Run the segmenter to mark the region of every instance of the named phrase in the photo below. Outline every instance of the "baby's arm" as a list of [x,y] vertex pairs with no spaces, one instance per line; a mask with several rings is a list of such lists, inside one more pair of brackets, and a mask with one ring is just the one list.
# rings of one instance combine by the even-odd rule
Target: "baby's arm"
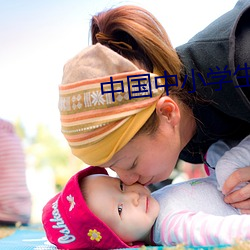
[[161,227],[161,244],[169,246],[178,244],[183,243],[189,246],[204,246],[208,245],[231,244],[235,243],[236,240],[250,240],[250,215],[241,215],[217,216],[208,214],[201,212],[179,211],[174,211],[169,213],[163,221]]
[[[250,135],[249,135],[236,146],[232,148],[223,155],[218,161],[215,168],[216,176],[218,183],[218,188],[221,192],[226,179],[236,170],[240,168],[246,167],[250,165]],[[238,185],[236,189],[238,189],[246,185],[246,183],[241,183],[241,185]]]
[[218,162],[225,152],[229,151],[232,148],[228,144],[221,140],[218,141],[210,146],[207,152],[206,157],[206,161],[208,169],[209,175],[214,177],[215,179],[215,168]]

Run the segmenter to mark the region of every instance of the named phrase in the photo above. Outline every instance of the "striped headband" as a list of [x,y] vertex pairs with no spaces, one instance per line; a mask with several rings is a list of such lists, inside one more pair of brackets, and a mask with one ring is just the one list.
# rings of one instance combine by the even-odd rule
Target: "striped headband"
[[100,44],[96,44],[85,49],[78,54],[65,65],[62,83],[59,87],[59,107],[61,118],[61,129],[71,148],[73,154],[87,164],[96,166],[104,163],[111,159],[114,154],[127,144],[145,123],[151,115],[155,109],[156,103],[159,98],[164,91],[163,87],[156,88],[155,79],[156,75],[139,69],[131,62],[110,49]]

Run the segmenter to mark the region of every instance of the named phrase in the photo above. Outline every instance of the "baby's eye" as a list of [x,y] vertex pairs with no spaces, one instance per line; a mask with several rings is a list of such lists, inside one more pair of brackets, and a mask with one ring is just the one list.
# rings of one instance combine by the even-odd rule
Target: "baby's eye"
[[121,215],[123,208],[123,204],[119,204],[118,207],[118,214]]
[[124,191],[124,185],[122,181],[120,179],[120,187],[121,191]]

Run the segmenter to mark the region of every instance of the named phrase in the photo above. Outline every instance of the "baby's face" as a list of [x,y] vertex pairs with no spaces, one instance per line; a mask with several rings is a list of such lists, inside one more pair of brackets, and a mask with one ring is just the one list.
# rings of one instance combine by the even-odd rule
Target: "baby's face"
[[153,225],[159,213],[159,203],[150,195],[150,191],[145,187],[137,183],[130,186],[123,184],[120,179],[102,175],[93,175],[86,177],[85,185],[88,195],[88,205],[92,212],[113,230],[124,242],[128,243],[141,240],[143,241]]

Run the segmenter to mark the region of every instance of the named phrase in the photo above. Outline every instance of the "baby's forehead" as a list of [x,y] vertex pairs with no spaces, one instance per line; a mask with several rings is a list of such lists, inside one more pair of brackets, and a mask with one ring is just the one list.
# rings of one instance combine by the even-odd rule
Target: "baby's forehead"
[[102,174],[92,174],[94,175],[90,175],[85,177],[80,181],[83,182],[89,182],[93,183],[94,182],[98,182],[98,183],[102,180],[106,182],[114,182],[119,181],[121,180],[117,177],[113,177],[108,175]]
[[92,196],[97,193],[100,195],[102,194],[105,195],[116,190],[116,192],[118,187],[119,187],[120,180],[119,178],[111,177],[107,175],[103,174],[93,174],[95,175],[91,175],[84,178],[83,179],[80,185],[82,192],[84,197],[88,197],[91,195]]
[[110,187],[114,186],[114,183],[120,181],[120,179],[103,174],[92,174],[94,175],[89,175],[81,178],[79,181],[79,186],[84,198],[87,200],[89,199],[89,194],[91,191],[96,192],[97,189],[99,193],[100,192],[103,191],[104,193],[108,186],[110,190]]

